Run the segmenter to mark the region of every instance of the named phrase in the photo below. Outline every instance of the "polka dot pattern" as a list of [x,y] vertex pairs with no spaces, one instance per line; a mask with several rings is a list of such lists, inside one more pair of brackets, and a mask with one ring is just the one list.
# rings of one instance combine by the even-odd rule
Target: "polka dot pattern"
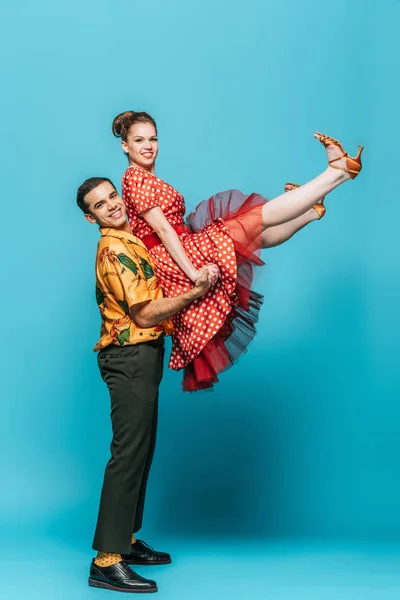
[[[178,370],[187,366],[200,352],[209,340],[213,338],[225,323],[227,317],[238,302],[234,291],[237,283],[237,265],[233,241],[223,220],[218,218],[198,233],[184,233],[180,238],[186,252],[197,269],[211,262],[219,265],[221,277],[215,286],[202,298],[194,302],[172,318],[174,326],[173,346],[169,364],[170,369]],[[140,214],[146,209],[155,206],[160,206],[171,225],[184,225],[185,204],[183,196],[168,184],[138,167],[129,167],[124,176],[122,184],[123,198],[127,208],[128,216],[133,234],[139,238],[154,233]],[[160,244],[149,251],[166,297],[174,297],[190,289],[194,285],[172,259],[164,246]]]
[[97,566],[102,567],[109,567],[116,564],[122,560],[122,556],[119,554],[108,553],[102,552],[98,552],[98,553],[94,561]]
[[184,223],[185,205],[183,196],[168,184],[164,182],[160,179],[144,170],[136,167],[129,167],[124,176],[122,182],[122,195],[127,208],[128,217],[133,235],[141,238],[154,232],[140,214],[147,209],[157,206],[161,208],[171,224],[176,225]]

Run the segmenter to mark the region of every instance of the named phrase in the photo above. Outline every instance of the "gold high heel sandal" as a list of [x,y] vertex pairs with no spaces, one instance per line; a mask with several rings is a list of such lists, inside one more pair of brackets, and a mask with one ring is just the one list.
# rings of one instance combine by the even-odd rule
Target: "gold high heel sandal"
[[[318,220],[320,220],[324,215],[326,211],[326,207],[324,205],[325,196],[319,202],[312,207],[317,213],[318,215]],[[297,184],[293,183],[286,183],[284,187],[285,191],[286,192],[290,191],[299,187],[301,187]]]
[[[364,148],[361,146],[358,147],[358,153],[356,157],[350,157],[348,153],[344,151],[341,143],[337,140],[333,138],[317,132],[313,135],[317,139],[326,147],[331,146],[337,146],[342,153],[342,155],[329,161],[329,165],[333,168],[345,171],[349,173],[351,178],[354,179],[360,172],[362,168],[361,158],[361,154]],[[333,164],[343,158],[347,159],[346,160],[346,167],[344,168]]]

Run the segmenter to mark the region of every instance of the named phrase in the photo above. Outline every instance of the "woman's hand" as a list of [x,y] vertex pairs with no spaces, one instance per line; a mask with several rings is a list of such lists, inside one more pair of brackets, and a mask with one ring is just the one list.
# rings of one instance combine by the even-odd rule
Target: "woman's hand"
[[215,285],[220,276],[220,274],[219,267],[215,264],[211,263],[205,266],[208,268],[209,274],[209,279],[211,286]]
[[206,265],[200,270],[198,270],[194,272],[191,278],[191,280],[195,283],[205,269],[208,271],[208,276],[209,282],[211,286],[215,285],[215,284],[220,276],[220,273],[219,268],[216,264],[212,263],[210,263]]

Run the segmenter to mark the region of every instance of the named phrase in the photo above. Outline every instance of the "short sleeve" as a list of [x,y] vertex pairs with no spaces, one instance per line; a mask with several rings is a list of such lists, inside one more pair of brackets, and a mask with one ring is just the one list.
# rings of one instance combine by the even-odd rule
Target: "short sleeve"
[[107,290],[117,303],[129,313],[129,308],[139,303],[151,300],[150,290],[146,280],[142,275],[140,265],[133,259],[122,252],[118,253],[110,248],[105,248],[102,253],[102,259],[99,266],[100,273],[98,275],[103,282],[103,286]]
[[123,200],[128,208],[135,208],[139,214],[146,210],[155,206],[159,206],[159,194],[156,183],[157,180],[155,176],[151,174],[135,168],[129,168],[126,172],[123,178],[122,184]]

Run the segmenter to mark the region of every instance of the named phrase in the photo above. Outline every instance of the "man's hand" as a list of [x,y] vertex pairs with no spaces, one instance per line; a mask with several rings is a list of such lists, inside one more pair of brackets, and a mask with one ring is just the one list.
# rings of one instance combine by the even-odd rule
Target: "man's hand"
[[191,277],[192,281],[195,283],[200,276],[204,269],[207,269],[209,274],[209,278],[210,284],[211,286],[216,285],[215,284],[220,276],[220,273],[219,268],[216,264],[212,263],[210,263],[199,269],[195,272],[195,273],[193,277]]
[[193,293],[195,298],[199,298],[203,296],[210,288],[213,285],[211,279],[212,279],[209,273],[209,268],[206,266],[199,270],[200,275],[196,280],[195,285],[193,289]]

